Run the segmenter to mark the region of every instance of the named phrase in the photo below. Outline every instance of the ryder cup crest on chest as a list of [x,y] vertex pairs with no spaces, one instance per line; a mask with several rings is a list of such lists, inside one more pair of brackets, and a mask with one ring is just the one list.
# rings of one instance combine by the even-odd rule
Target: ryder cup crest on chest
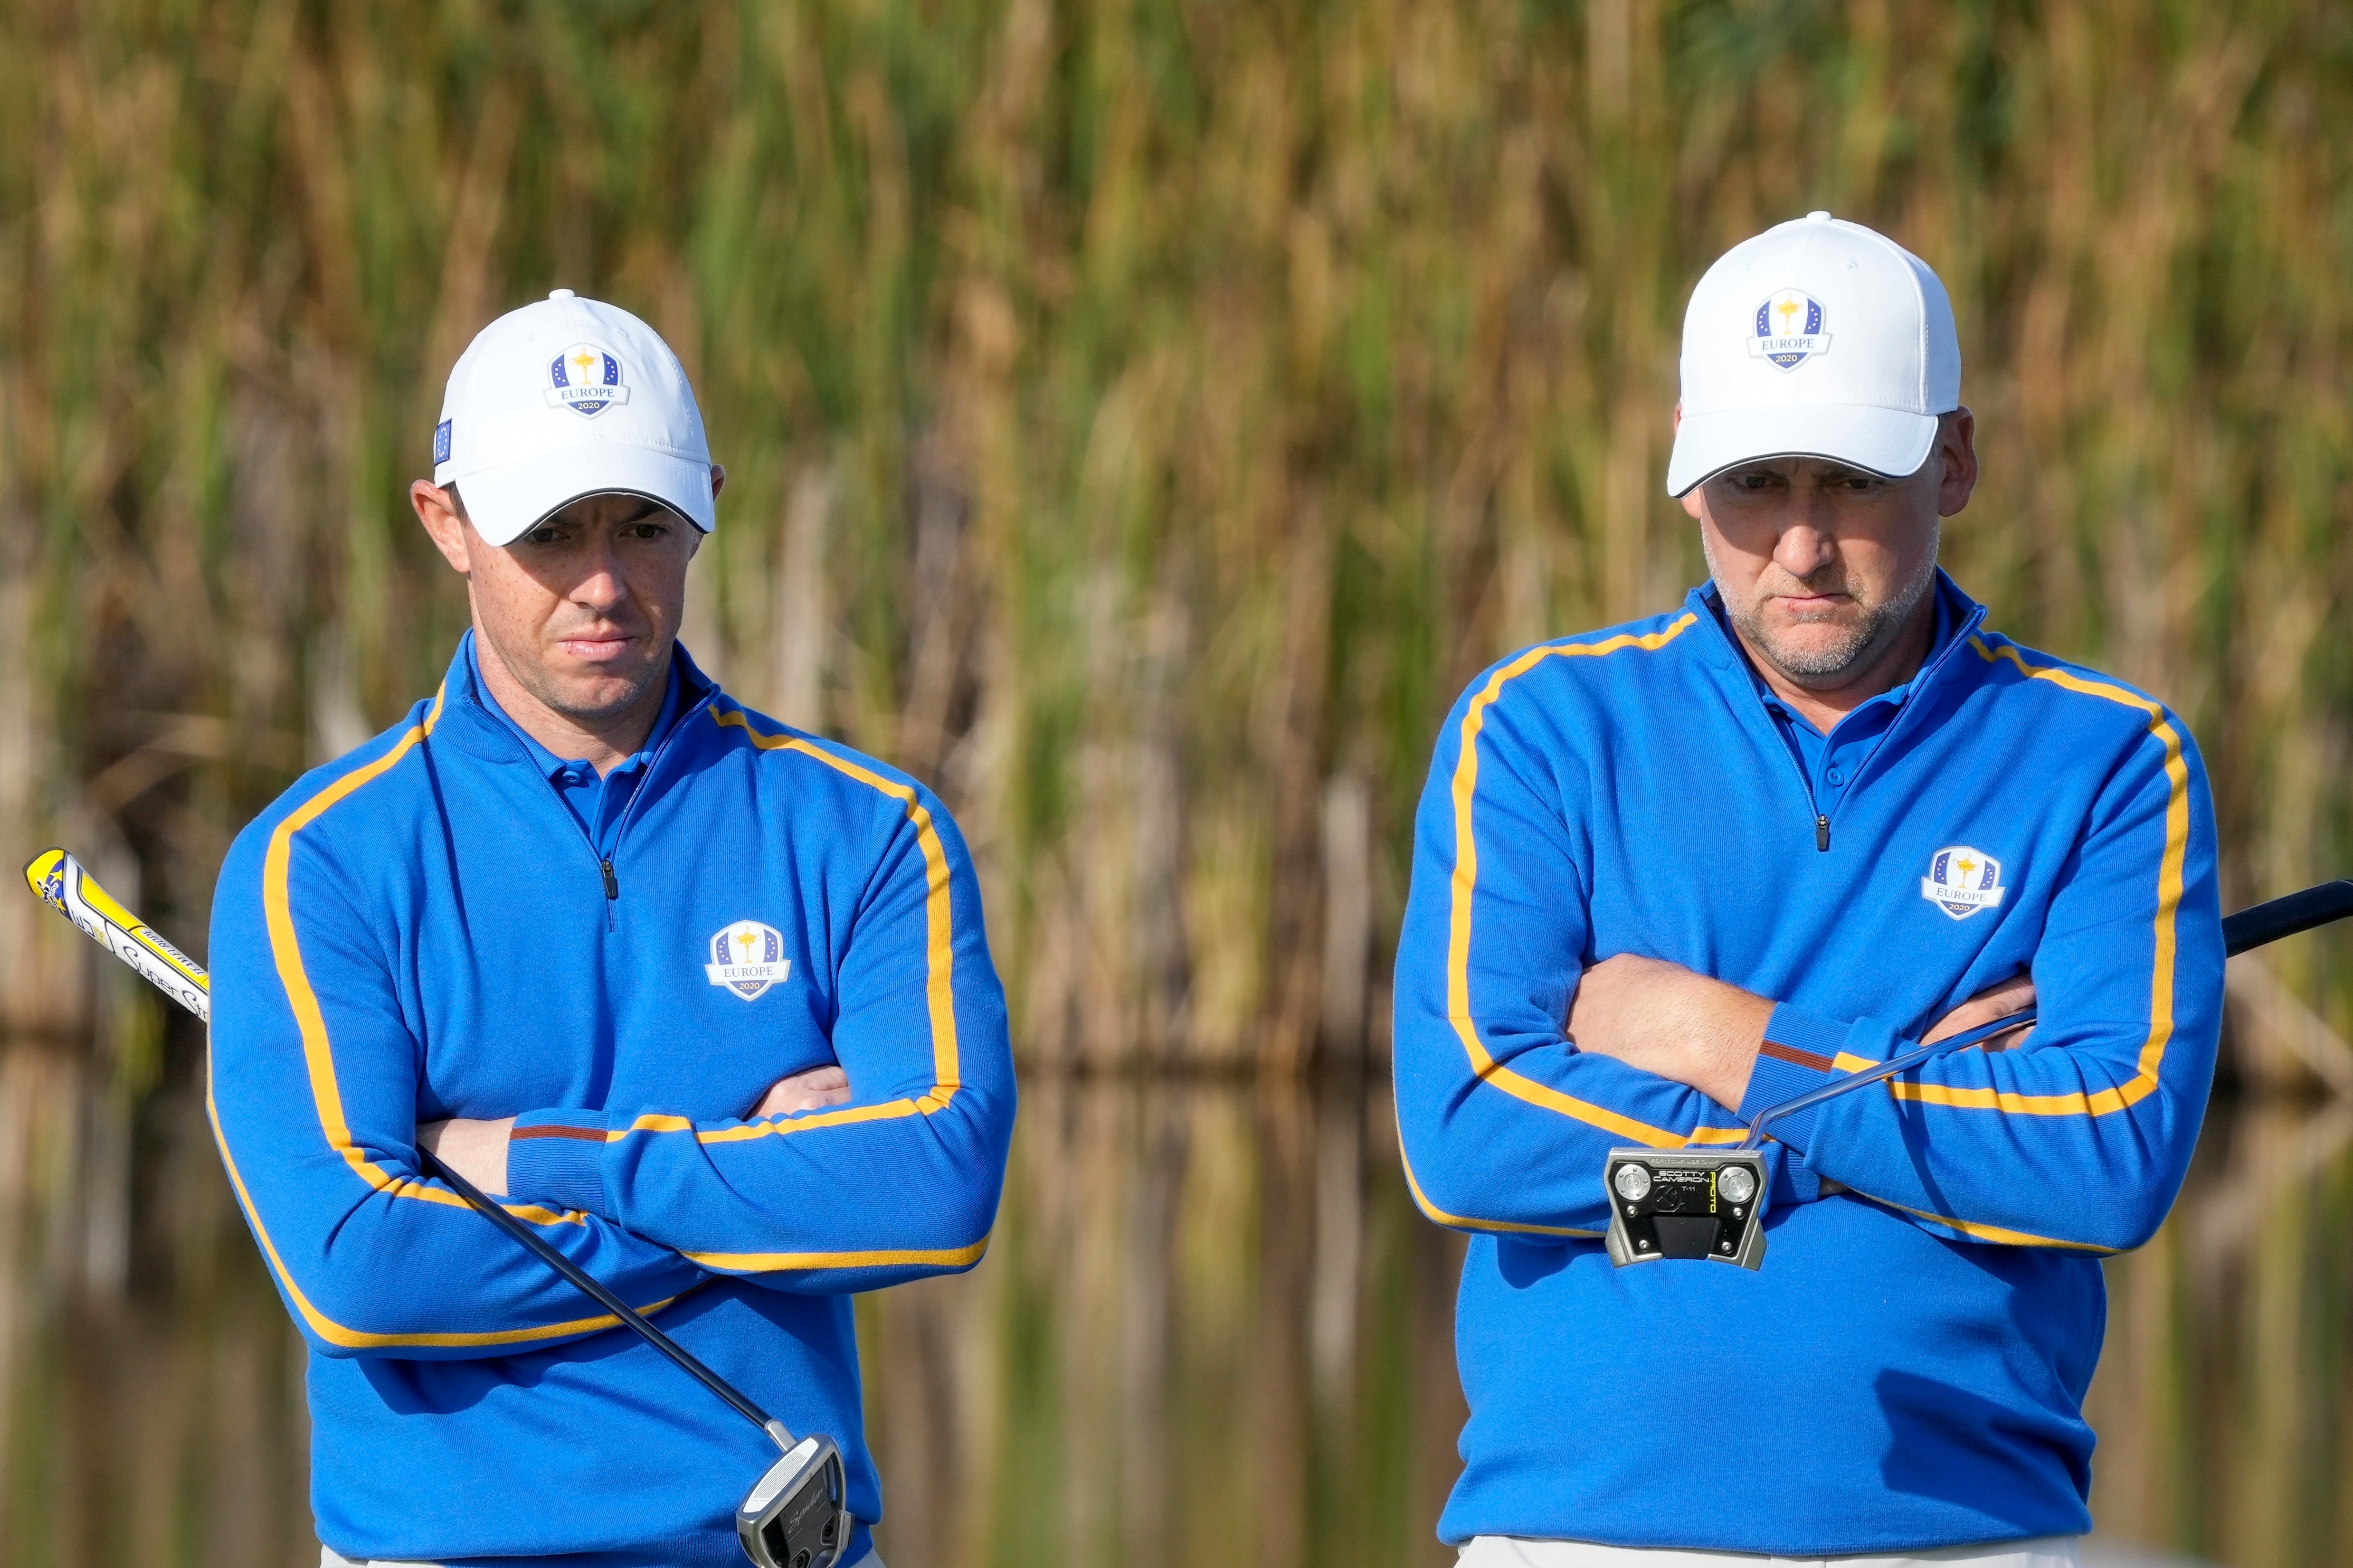
[[784,939],[776,928],[755,921],[733,921],[712,935],[707,945],[708,961],[703,967],[709,984],[724,989],[744,1002],[754,1001],[772,987],[789,981],[792,962],[786,957]]
[[2007,890],[2002,880],[2002,865],[1999,859],[1969,846],[1957,845],[1938,849],[1931,858],[1927,874],[1920,882],[1921,896],[1956,921],[1965,920],[1984,910],[1999,908]]

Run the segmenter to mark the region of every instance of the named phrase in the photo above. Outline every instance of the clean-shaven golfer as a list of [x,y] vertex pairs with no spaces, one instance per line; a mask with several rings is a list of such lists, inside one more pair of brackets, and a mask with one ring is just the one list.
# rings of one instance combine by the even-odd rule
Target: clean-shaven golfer
[[[1671,614],[1524,650],[1478,678],[1448,717],[1423,800],[1397,980],[1395,1082],[1406,1165],[1424,1212],[1472,1236],[1460,1295],[1457,1352],[1471,1413],[1442,1533],[1474,1568],[1630,1568],[1777,1557],[2047,1567],[2075,1561],[2094,1438],[2080,1412],[2105,1329],[2101,1257],[2147,1240],[2175,1197],[2200,1125],[2218,1038],[2222,969],[2211,801],[2189,732],[2161,703],[2114,679],[2013,643],[1936,566],[1939,520],[1967,504],[1978,470],[1949,301],[1928,266],[1875,232],[1816,213],[1736,247],[1696,286],[1684,324],[1679,424],[1665,483],[1698,523],[1712,578]],[[1746,1117],[1916,1042],[2008,1015],[2032,1000],[2039,1024],[1777,1124],[1762,1270],[1673,1258],[1614,1268],[1604,1253],[1606,1150],[1737,1142]]]
[[212,1099],[223,1162],[280,1290],[308,1343],[313,1503],[325,1563],[719,1564],[738,1559],[732,1509],[773,1455],[740,1417],[628,1333],[420,1169],[420,1144],[448,1162],[793,1429],[839,1440],[858,1529],[842,1563],[866,1559],[881,1492],[862,1429],[850,1293],[974,1265],[993,1225],[1016,1102],[1003,1006],[967,851],[938,800],[902,773],[744,710],[676,646],[686,574],[723,482],[681,366],[654,331],[625,311],[561,291],[486,327],[450,374],[431,482],[411,497],[438,549],[467,580],[472,619],[439,691],[378,739],[302,779],[240,835],[223,871],[213,916]]

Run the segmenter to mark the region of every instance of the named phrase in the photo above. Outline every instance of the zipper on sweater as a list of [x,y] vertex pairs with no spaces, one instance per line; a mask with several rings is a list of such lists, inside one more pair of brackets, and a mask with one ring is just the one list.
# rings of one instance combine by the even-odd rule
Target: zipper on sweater
[[617,931],[618,882],[613,860],[634,816],[636,806],[645,795],[659,763],[700,709],[705,705],[712,692],[708,691],[691,703],[684,700],[686,694],[681,690],[681,704],[670,730],[654,749],[614,830],[612,857],[603,854],[583,827],[584,840],[587,840],[592,855],[597,856],[607,901],[608,931]]
[[[681,704],[670,730],[655,748],[615,829],[613,855],[617,856],[618,847],[658,762],[687,725],[696,710],[703,707],[718,689],[713,685],[690,703],[681,689]],[[598,867],[607,905],[608,931],[617,931],[618,882],[612,858],[599,848],[588,828],[571,809],[554,780],[542,779],[578,831]],[[488,722],[497,723],[479,701],[467,698]]]
[[[1831,846],[1831,817],[1820,809],[1811,781],[1768,713],[1766,723],[1776,731],[1772,737],[1788,761],[1813,815],[1814,838],[1818,853],[1827,853]],[[1945,647],[1915,673],[1910,683],[1915,690],[1951,659],[1981,622],[1983,612],[1979,607],[1956,626]],[[1907,700],[1904,710],[1900,710],[1859,766],[1846,787],[1848,794],[1858,788],[1869,768],[1906,718],[1912,703]],[[1733,649],[1736,659],[1742,658],[1736,640]]]
[[1815,844],[1818,852],[1827,853],[1831,840],[1831,817],[1821,811],[1814,793],[1812,783],[1768,712],[1764,716],[1767,726],[1773,729],[1772,741],[1788,763],[1799,783],[1812,817]]
[[[1981,607],[1957,624],[1945,647],[1915,673],[1909,683],[1914,696],[1951,660],[1981,622],[1983,613]],[[1909,696],[1860,764],[1856,766],[1845,789],[1848,794],[1860,788],[1866,773],[1904,723],[1910,718],[1915,704]],[[1815,827],[1818,852],[1828,852],[1831,837],[1831,818],[1817,806]],[[1811,784],[1806,784],[1810,803],[1813,800]]]
[[[612,853],[615,857],[634,816],[636,806],[647,792],[659,762],[709,697],[688,703],[681,690],[681,704],[669,731],[654,749],[615,827]],[[612,858],[601,858],[599,862],[607,905],[608,930],[617,929],[617,879]],[[592,841],[592,854],[600,853]]]

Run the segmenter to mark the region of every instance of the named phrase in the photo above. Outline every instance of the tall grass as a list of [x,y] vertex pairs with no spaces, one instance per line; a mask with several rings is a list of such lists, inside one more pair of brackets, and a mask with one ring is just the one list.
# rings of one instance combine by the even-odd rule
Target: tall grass
[[[2141,681],[2186,715],[2213,770],[2233,902],[2350,869],[2353,537],[2353,14],[2328,0],[1379,0],[671,3],[24,0],[0,10],[0,848],[71,841],[175,937],[200,948],[213,875],[231,833],[304,765],[341,752],[430,689],[463,618],[462,595],[406,516],[449,362],[483,321],[562,285],[648,316],[687,359],[731,479],[720,530],[697,563],[688,642],[746,700],[891,758],[939,784],[974,841],[1029,1063],[1289,1068],[1378,1053],[1410,812],[1440,714],[1469,675],[1509,647],[1664,606],[1701,571],[1688,521],[1660,494],[1682,302],[1708,259],[1762,226],[1820,206],[1878,225],[1934,262],[1954,295],[1987,467],[1947,560],[2008,632]],[[99,991],[80,940],[22,899],[0,895],[0,1024],[46,1054],[12,1058],[0,1126],[36,1129],[53,1102],[90,1120],[82,1136],[0,1147],[0,1230],[49,1236],[82,1205],[121,1246],[57,1268],[103,1284],[212,1245],[151,1167],[158,1129],[183,1128],[195,1044],[126,988]],[[2202,1408],[2163,1379],[2196,1363],[2200,1265],[2162,1247],[2127,1266],[2134,1418],[2184,1541],[2237,1529],[2197,1468]],[[2341,1163],[2325,1193],[2252,1242],[2266,1322],[2340,1354],[2345,1279],[2304,1259],[2294,1226],[2343,1211]],[[2341,1455],[2327,1389],[2263,1331],[2257,1453]],[[2308,1463],[2250,1545],[2243,1560],[2284,1563],[2343,1525]],[[2278,976],[2341,1031],[2353,1022],[2342,940],[2283,949]],[[2292,1087],[2308,1068],[2252,1030],[2233,1070]],[[1070,1540],[1133,1527],[1071,1517]]]
[[[1659,493],[1681,304],[1699,268],[1731,240],[1817,205],[1882,226],[1934,261],[1956,297],[1988,476],[1948,553],[2006,629],[2145,681],[2185,711],[2213,762],[2237,896],[2279,890],[2340,866],[2349,661],[2337,629],[2348,572],[2353,22],[2319,0],[2226,8],[2176,3],[1261,4],[291,5],[107,0],[12,6],[0,24],[0,815],[18,844],[65,832],[134,857],[149,902],[193,936],[227,834],[289,777],[428,691],[462,615],[459,591],[405,514],[449,360],[483,320],[560,284],[619,300],[652,319],[689,360],[733,483],[698,575],[691,642],[741,693],[936,780],[978,844],[1025,1049],[1039,1057],[1295,1060],[1378,1026],[1383,943],[1400,901],[1406,824],[1438,714],[1466,676],[1509,646],[1659,607],[1699,571],[1688,525]],[[31,910],[5,904],[5,1005],[22,1021],[72,1013],[56,948],[32,952]]]

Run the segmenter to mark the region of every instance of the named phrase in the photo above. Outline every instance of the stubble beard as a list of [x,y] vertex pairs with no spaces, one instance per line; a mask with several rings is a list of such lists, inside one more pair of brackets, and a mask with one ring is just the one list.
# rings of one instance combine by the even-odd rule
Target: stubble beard
[[[1875,603],[1857,602],[1861,612],[1852,621],[1831,623],[1838,635],[1828,639],[1792,647],[1779,627],[1768,626],[1761,607],[1770,596],[1760,585],[1750,601],[1740,603],[1724,590],[1724,578],[1703,531],[1703,551],[1729,618],[1746,643],[1790,679],[1802,685],[1830,684],[1861,665],[1899,634],[1935,584],[1938,541],[1933,533],[1918,570],[1885,598]],[[1835,579],[1827,572],[1807,579],[1788,579],[1813,593],[1854,592],[1841,572]],[[1822,621],[1799,624],[1822,626]]]
[[617,677],[628,681],[622,696],[600,703],[585,703],[566,694],[558,680],[546,669],[527,660],[512,659],[493,643],[491,650],[512,679],[546,709],[576,724],[593,726],[612,721],[639,703],[658,678],[668,679],[668,659],[655,659],[632,680],[624,675]]

